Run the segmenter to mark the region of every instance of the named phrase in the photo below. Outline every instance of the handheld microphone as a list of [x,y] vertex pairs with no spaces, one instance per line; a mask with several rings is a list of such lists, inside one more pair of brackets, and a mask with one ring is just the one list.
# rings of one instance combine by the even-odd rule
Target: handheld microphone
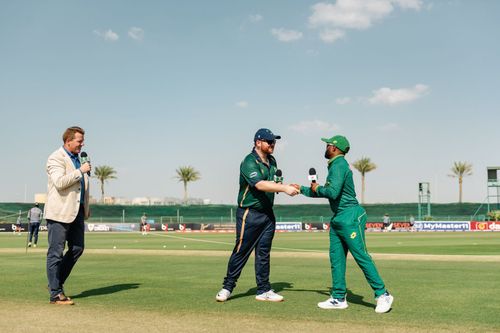
[[316,183],[317,179],[317,177],[316,170],[314,168],[310,168],[309,171],[309,173],[308,180],[312,182],[312,183]]
[[[90,163],[90,158],[89,158],[87,153],[82,151],[80,154],[80,160],[81,164]],[[90,178],[91,175],[91,172],[89,171],[88,170],[87,174]]]
[[[281,183],[282,185],[283,181],[282,171],[281,169],[277,169],[275,174],[274,177],[274,182],[277,183]],[[275,192],[278,194],[279,194],[279,192]]]
[[279,183],[283,183],[282,169],[281,171],[281,169],[277,169],[275,174],[274,177],[274,182]]

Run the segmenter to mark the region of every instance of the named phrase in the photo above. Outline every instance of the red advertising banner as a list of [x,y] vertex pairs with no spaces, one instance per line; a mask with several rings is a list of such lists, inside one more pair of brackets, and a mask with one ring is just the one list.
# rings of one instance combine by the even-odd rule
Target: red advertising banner
[[[393,221],[391,230],[400,229],[410,229],[411,226],[409,222],[394,222]],[[367,222],[366,224],[366,228],[369,229],[382,229],[383,225],[383,222]]]
[[500,221],[471,221],[471,230],[476,231],[500,231]]

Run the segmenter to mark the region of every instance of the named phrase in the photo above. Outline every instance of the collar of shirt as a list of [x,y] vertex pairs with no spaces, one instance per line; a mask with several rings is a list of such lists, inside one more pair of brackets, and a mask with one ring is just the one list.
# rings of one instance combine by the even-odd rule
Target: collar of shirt
[[[65,149],[63,145],[63,148],[70,158],[74,165],[75,169],[79,169],[81,165],[81,163],[78,154],[74,154]],[[85,187],[85,183],[83,173],[82,176],[80,180],[80,185],[82,189],[84,189]],[[83,190],[82,190],[80,196],[80,204],[83,204],[84,202],[84,190]]]
[[65,147],[63,147],[63,148],[68,155],[72,161],[76,169],[80,167],[80,162],[78,154],[74,154],[65,149]]
[[340,157],[344,157],[344,155],[342,154],[340,154],[332,158],[328,161],[328,166],[330,166],[334,161],[335,160]]
[[268,155],[268,162],[266,165],[265,161],[264,163],[256,151],[254,147],[252,150],[252,154],[256,157],[257,161],[259,161],[261,163],[265,165],[269,168],[271,164],[272,155]]

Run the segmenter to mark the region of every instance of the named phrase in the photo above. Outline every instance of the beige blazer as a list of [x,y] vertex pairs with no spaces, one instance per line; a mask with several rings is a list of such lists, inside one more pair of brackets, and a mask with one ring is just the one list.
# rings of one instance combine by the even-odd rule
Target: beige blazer
[[74,221],[78,213],[80,204],[81,183],[80,182],[81,178],[84,177],[85,189],[84,197],[85,219],[90,216],[89,201],[89,180],[87,175],[82,175],[79,169],[75,168],[73,163],[63,147],[61,147],[50,155],[47,162],[46,167],[48,178],[48,184],[47,201],[44,208],[44,218],[65,223],[70,223]]

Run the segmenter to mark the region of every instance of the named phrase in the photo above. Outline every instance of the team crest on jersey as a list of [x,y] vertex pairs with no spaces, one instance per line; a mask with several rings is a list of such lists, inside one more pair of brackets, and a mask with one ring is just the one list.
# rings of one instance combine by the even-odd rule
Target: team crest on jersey
[[358,233],[354,232],[350,235],[351,240],[352,239],[356,238],[357,234]]
[[249,177],[252,178],[256,177],[257,176],[257,172],[253,172],[251,173],[250,173]]

